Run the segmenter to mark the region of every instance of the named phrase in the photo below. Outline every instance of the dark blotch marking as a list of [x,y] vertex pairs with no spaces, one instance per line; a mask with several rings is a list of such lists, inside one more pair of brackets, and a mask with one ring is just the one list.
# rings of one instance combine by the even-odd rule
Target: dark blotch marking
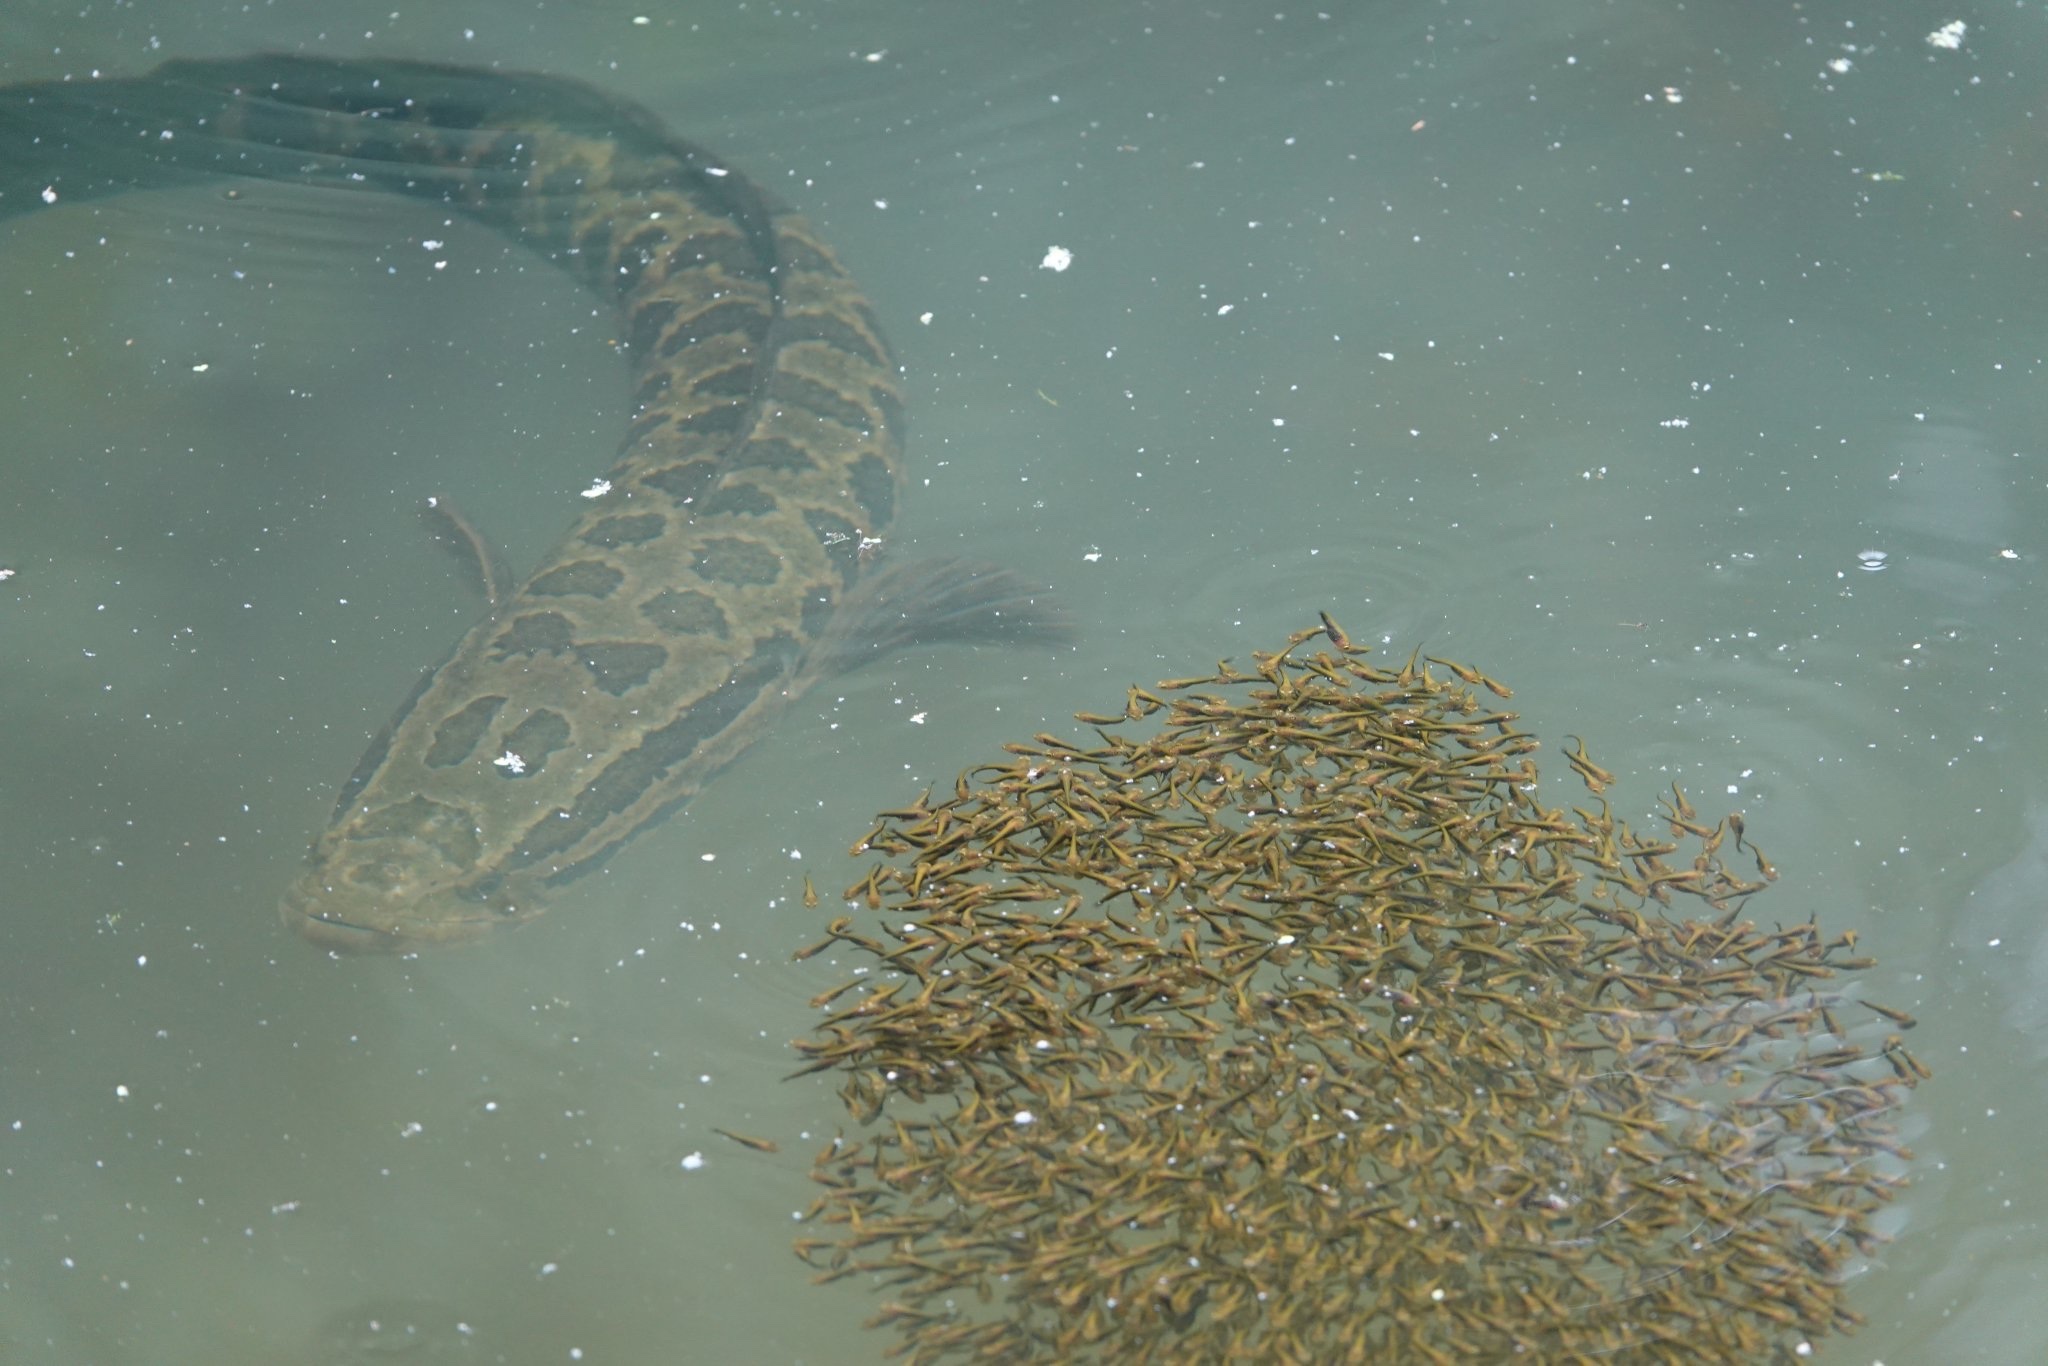
[[751,399],[758,382],[758,367],[751,363],[734,363],[715,369],[706,369],[693,373],[690,377],[688,388],[693,395],[709,395],[740,399]]
[[579,656],[601,690],[617,697],[645,684],[655,671],[668,661],[667,651],[660,645],[632,642],[600,642],[579,647]]
[[716,406],[686,416],[673,418],[673,426],[677,431],[719,437],[731,437],[737,435],[744,427],[752,410],[749,404],[738,400],[720,403]]
[[431,768],[448,768],[462,763],[474,752],[507,699],[502,696],[482,696],[473,700],[435,726],[433,739],[422,761]]
[[847,519],[829,512],[813,509],[805,512],[806,521],[839,571],[843,583],[850,586],[858,576],[861,529]]
[[658,342],[679,309],[679,304],[675,300],[657,298],[646,301],[634,311],[628,327],[627,344],[633,352],[646,352]]
[[373,738],[338,794],[336,805],[330,819],[330,826],[339,823],[348,813],[356,798],[368,785],[387,757],[394,734],[435,681],[438,668],[424,672],[406,698],[395,711],[391,719]]
[[[673,254],[675,259],[687,263],[686,269],[721,268],[731,278],[760,279],[766,274],[766,264],[745,232],[706,232],[678,243]],[[722,205],[715,211],[726,212]]]
[[570,724],[564,716],[552,710],[542,709],[534,712],[504,737],[503,747],[524,760],[524,774],[514,774],[509,767],[498,768],[498,772],[505,777],[530,777],[540,772],[551,755],[565,746],[571,734]]
[[734,451],[731,462],[734,469],[762,469],[787,473],[801,473],[818,469],[817,462],[802,448],[781,437],[763,437],[747,441]]
[[640,483],[664,493],[679,504],[686,503],[700,495],[717,475],[719,469],[718,462],[711,460],[693,460],[653,470],[640,478]]
[[737,334],[757,343],[768,333],[768,315],[751,299],[729,298],[710,305],[676,325],[656,344],[657,354],[667,358],[673,358],[699,342],[711,338]]
[[[721,685],[662,727],[648,733],[638,746],[614,759],[581,792],[568,812],[558,809],[538,824],[510,862],[512,866],[528,866],[571,848],[613,817],[632,806],[707,740],[725,730],[770,685],[788,673],[799,651],[795,639],[779,634],[766,641]],[[639,824],[620,831],[594,857],[602,857],[640,828]],[[584,866],[555,870],[548,880],[565,880]],[[656,820],[680,799],[647,816]]]
[[660,513],[616,515],[604,518],[581,535],[580,540],[594,547],[614,548],[648,543],[662,536],[666,529],[666,518]]
[[869,513],[875,528],[886,527],[893,519],[896,493],[895,480],[888,464],[877,455],[870,453],[862,456],[853,464],[848,481],[857,500]]
[[709,493],[696,504],[698,515],[760,515],[775,511],[780,506],[773,495],[751,484],[737,484]]
[[657,630],[676,635],[710,635],[722,639],[729,638],[730,626],[725,614],[713,597],[698,590],[665,589],[640,605],[639,611]]
[[579,561],[559,567],[539,576],[528,585],[526,592],[538,596],[584,596],[602,599],[615,591],[624,578],[624,574],[598,561]]
[[904,430],[904,411],[901,397],[893,388],[882,384],[870,385],[869,395],[870,400],[880,414],[883,430],[887,432],[900,433]]
[[694,566],[697,573],[704,578],[738,586],[771,584],[781,576],[782,557],[766,545],[733,537],[709,539],[698,552]]
[[672,386],[674,375],[669,369],[660,369],[643,376],[633,396],[634,409],[635,413],[644,413],[664,403],[667,394]]
[[804,377],[784,373],[775,375],[771,393],[775,402],[826,418],[854,431],[867,435],[873,424],[873,414],[860,403],[838,391]]
[[879,369],[890,369],[889,359],[866,334],[835,315],[827,313],[804,313],[785,316],[776,340],[783,346],[806,340],[822,341],[838,349],[865,359]]
[[635,402],[634,411],[635,415],[629,424],[623,445],[629,449],[645,444],[656,435],[670,432],[675,427],[673,416],[664,408],[644,403]]
[[558,613],[542,612],[524,615],[514,619],[492,644],[493,657],[500,661],[519,655],[560,654],[573,645],[573,627],[568,618]]
[[643,267],[652,261],[670,255],[674,245],[670,223],[665,219],[653,219],[641,216],[627,228],[614,227],[612,255],[613,263]]

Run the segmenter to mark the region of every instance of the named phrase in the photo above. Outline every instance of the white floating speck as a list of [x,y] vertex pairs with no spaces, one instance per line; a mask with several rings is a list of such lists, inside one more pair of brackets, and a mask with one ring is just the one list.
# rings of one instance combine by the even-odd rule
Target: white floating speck
[[[2019,553],[2011,548],[2003,548],[1998,553],[2000,558],[2008,560],[2016,560],[2020,558]],[[0,570],[0,579],[5,577],[13,571]]]
[[515,776],[523,774],[526,770],[526,765],[523,757],[512,751],[508,750],[493,761],[494,765],[503,768],[510,774]]
[[1013,1117],[1013,1123],[1019,1126],[1027,1126],[1035,1123],[1035,1114],[1029,1110],[1019,1110]]
[[587,488],[579,495],[589,500],[603,497],[611,491],[612,485],[608,479],[598,478]]
[[1926,44],[1939,49],[1955,50],[1961,47],[1967,31],[1967,24],[1959,19],[1946,24],[1925,36]]
[[41,199],[47,204],[53,204],[57,202],[58,196],[53,186],[46,186],[40,193]]
[[680,1165],[683,1170],[694,1171],[702,1168],[705,1164],[705,1159],[699,1150],[687,1155],[681,1159]]
[[707,863],[715,861],[717,854],[708,852],[700,855],[700,860]]
[[924,724],[928,716],[927,712],[922,711],[912,714],[909,718],[910,722],[914,724]]
[[1888,555],[1883,550],[1868,549],[1857,552],[1858,568],[1871,572],[1881,571],[1887,567]]
[[1054,244],[1048,248],[1040,263],[1040,268],[1062,273],[1071,266],[1073,258],[1071,250]]

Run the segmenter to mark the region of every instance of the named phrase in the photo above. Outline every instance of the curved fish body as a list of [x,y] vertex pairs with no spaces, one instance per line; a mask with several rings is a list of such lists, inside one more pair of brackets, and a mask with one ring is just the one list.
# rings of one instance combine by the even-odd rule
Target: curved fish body
[[971,632],[967,617],[1000,617],[1016,584],[952,568],[938,587],[871,572],[867,554],[894,518],[901,488],[896,369],[866,300],[810,226],[712,155],[670,135],[650,113],[570,80],[401,62],[265,57],[167,63],[143,78],[0,88],[0,215],[176,181],[239,175],[386,191],[443,204],[509,235],[610,299],[637,383],[632,420],[617,460],[562,540],[419,687],[364,756],[283,904],[284,918],[323,946],[389,950],[466,939],[539,914],[551,888],[591,869],[635,833],[682,803],[812,676],[875,643],[848,639],[847,616],[900,620],[929,608]]

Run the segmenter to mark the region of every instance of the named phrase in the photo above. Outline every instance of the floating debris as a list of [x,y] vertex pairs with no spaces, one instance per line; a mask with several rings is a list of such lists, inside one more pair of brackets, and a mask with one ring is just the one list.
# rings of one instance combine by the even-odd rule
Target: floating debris
[[[1567,814],[1537,804],[1536,740],[1472,690],[1509,691],[1465,665],[1374,667],[1328,618],[1253,667],[1131,690],[1121,715],[1087,716],[1100,743],[1079,746],[1045,734],[962,776],[949,799],[887,812],[854,853],[884,856],[845,896],[879,915],[839,917],[803,957],[834,951],[859,959],[866,976],[813,1002],[826,1017],[797,1047],[809,1072],[837,1069],[856,1129],[818,1153],[812,1176],[825,1187],[796,1250],[827,1279],[870,1276],[888,1297],[869,1325],[897,1331],[891,1354],[909,1358],[1325,1362],[1795,1360],[1860,1320],[1843,1302],[1843,1278],[1882,1241],[1872,1217],[1906,1181],[1894,1111],[1926,1071],[1899,1039],[1911,1016],[1860,1000],[1853,933],[1830,939],[1812,922],[1763,928],[1745,910],[1760,889],[1720,862],[1731,820],[1707,826],[1674,786],[1661,832],[1636,832],[1599,797]],[[1578,744],[1565,757],[1594,794],[1615,779]]]

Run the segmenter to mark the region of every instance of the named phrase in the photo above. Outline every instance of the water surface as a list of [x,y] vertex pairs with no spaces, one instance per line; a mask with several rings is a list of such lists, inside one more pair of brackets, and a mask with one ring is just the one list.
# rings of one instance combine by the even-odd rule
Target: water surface
[[[2038,1168],[2048,1127],[2048,797],[2040,697],[2048,223],[2041,121],[2048,29],[2037,6],[1974,19],[1957,49],[1924,41],[1946,12],[1605,4],[1352,6],[745,4],[251,8],[185,1],[140,12],[33,3],[10,10],[0,81],[142,71],[163,58],[291,49],[544,67],[640,100],[810,213],[869,291],[905,362],[913,488],[892,554],[974,552],[1053,583],[1081,626],[1071,650],[933,652],[896,659],[816,692],[688,809],[502,944],[408,961],[330,961],[279,926],[274,904],[367,738],[477,610],[412,515],[427,493],[451,493],[521,563],[545,547],[622,430],[626,381],[595,299],[491,235],[413,205],[277,186],[158,193],[51,211],[0,229],[0,665],[0,1357],[55,1362],[511,1361],[868,1361],[866,1289],[812,1286],[787,1248],[809,1158],[840,1122],[828,1081],[779,1082],[831,964],[788,961],[817,927],[800,887],[842,887],[869,814],[1127,687],[1271,646],[1327,608],[1356,636],[1471,660],[1512,683],[1529,729],[1587,736],[1632,820],[1674,779],[1707,811],[1741,808],[1783,875],[1756,913],[1856,931],[1881,961],[1870,994],[1919,1015],[1914,1047],[1938,1072],[1907,1115],[1918,1183],[1894,1210],[1898,1240],[1851,1292],[1870,1324],[1824,1360],[2034,1362],[2048,1346]],[[779,1156],[718,1140],[713,1125],[777,1138]]]

